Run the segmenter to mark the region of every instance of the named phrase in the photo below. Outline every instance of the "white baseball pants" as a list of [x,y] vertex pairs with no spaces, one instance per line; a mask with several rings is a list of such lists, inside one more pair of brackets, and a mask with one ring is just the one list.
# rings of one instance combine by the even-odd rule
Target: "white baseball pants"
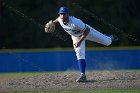
[[80,46],[80,47],[75,48],[74,44],[80,40],[80,37],[78,37],[72,36],[74,50],[75,50],[78,61],[80,59],[85,59],[85,41],[87,40],[95,42],[108,46],[112,43],[112,39],[110,37],[103,34],[99,32],[93,28],[90,27],[90,31],[85,40],[83,40]]

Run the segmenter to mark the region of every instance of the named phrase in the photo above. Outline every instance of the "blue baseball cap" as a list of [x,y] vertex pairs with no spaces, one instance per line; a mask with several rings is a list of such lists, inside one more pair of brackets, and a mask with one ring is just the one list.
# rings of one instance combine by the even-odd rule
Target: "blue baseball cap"
[[62,7],[60,7],[58,15],[59,14],[63,14],[61,13],[65,14],[68,14],[69,12],[68,8],[64,6]]

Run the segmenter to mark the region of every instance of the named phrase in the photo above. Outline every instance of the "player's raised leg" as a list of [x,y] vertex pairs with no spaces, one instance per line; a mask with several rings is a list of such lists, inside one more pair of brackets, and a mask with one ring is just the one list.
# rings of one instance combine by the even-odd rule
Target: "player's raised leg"
[[109,46],[112,42],[112,41],[111,37],[110,37],[106,35],[101,33],[93,28],[90,27],[90,31],[86,39],[87,40],[93,41],[104,45]]

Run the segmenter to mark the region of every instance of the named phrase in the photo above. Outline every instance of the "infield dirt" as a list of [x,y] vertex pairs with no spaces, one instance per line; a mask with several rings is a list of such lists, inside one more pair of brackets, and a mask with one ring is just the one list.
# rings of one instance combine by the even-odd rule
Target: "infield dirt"
[[41,91],[58,90],[63,90],[80,89],[121,89],[140,88],[140,72],[118,71],[90,71],[86,73],[88,81],[86,82],[79,82],[81,83],[74,81],[79,77],[79,73],[78,72],[66,71],[65,72],[61,72],[55,73],[55,72],[38,75],[34,76],[26,77],[0,77],[0,92],[17,91]]

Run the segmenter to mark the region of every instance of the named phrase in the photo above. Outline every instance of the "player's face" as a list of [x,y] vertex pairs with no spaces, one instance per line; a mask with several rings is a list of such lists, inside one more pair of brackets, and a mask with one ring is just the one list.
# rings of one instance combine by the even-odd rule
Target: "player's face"
[[60,14],[60,18],[61,18],[63,22],[68,20],[68,16],[70,15],[63,13],[65,14],[61,13],[63,14]]

